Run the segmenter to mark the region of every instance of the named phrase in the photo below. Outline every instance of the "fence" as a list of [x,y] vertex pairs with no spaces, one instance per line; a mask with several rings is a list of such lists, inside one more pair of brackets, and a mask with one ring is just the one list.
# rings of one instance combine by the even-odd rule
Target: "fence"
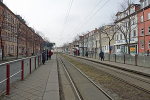
[[[150,56],[145,56],[147,55],[144,56],[140,55],[142,56],[137,55],[123,54],[118,54],[120,55],[115,54],[111,54],[105,53],[104,56],[104,60],[114,62],[120,63],[133,65],[137,66],[150,67]],[[89,53],[88,56],[90,58],[99,59],[99,54],[97,53]]]
[[41,55],[37,55],[39,56],[34,56],[21,59],[8,62],[0,64],[0,94],[4,93],[5,91],[7,95],[10,94],[10,87],[15,83],[20,80],[24,80],[24,76],[25,77],[30,74],[32,73],[32,71],[36,69],[40,65],[42,61],[41,62],[42,58]]

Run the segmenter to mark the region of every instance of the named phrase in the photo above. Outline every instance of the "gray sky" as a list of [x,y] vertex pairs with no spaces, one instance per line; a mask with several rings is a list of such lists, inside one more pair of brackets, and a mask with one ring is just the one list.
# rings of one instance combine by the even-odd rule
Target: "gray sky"
[[[60,46],[67,42],[72,42],[73,38],[78,34],[80,34],[83,32],[91,31],[99,27],[103,24],[107,24],[111,22],[111,17],[114,13],[115,15],[119,9],[119,2],[121,2],[124,0],[109,0],[107,3],[107,0],[73,0],[73,2],[70,11],[67,21],[66,22],[66,17],[69,11],[68,12],[69,5],[69,3],[70,5],[72,0],[3,0],[3,1],[8,7],[11,11],[22,16],[29,24],[29,26],[34,28],[35,30],[40,31],[46,36],[44,37],[48,37],[51,42],[55,42],[56,46]],[[94,11],[88,16],[89,13],[94,9],[97,4],[99,4],[98,5]],[[135,3],[139,3],[139,0],[135,0]],[[94,13],[98,12],[97,13],[97,14]],[[96,14],[95,15],[95,16],[92,15]],[[84,21],[83,22],[83,23],[80,22]]]

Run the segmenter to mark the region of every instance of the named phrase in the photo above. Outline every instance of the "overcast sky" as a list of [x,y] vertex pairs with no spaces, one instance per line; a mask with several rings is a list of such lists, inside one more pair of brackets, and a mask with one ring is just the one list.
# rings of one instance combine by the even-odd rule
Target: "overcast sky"
[[[57,47],[63,45],[63,43],[72,42],[74,37],[78,34],[85,33],[88,31],[91,31],[99,27],[103,24],[106,24],[111,23],[111,16],[119,11],[119,3],[123,2],[123,0],[3,0],[3,1],[8,7],[11,11],[22,16],[28,23],[29,27],[33,27],[36,31],[40,31],[45,35],[43,36],[48,37],[51,42],[55,42]],[[139,3],[139,0],[135,0],[135,3]]]

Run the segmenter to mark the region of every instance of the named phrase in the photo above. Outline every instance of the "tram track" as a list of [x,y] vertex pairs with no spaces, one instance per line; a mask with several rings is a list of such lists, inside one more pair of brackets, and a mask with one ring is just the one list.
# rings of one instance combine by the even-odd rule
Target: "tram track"
[[[113,98],[102,89],[94,82],[87,76],[81,71],[68,61],[62,57],[61,56],[57,57],[59,58],[59,60],[61,63],[68,78],[73,88],[74,92],[75,94],[76,92],[77,99],[80,100],[92,100],[90,99],[97,100],[114,100]],[[90,90],[91,91],[86,91],[86,90]]]
[[[130,85],[140,89],[148,93],[150,93],[150,87],[147,86],[150,86],[150,81],[149,77],[142,77],[137,74],[132,73],[120,70],[120,69],[113,68],[105,65],[94,63],[96,62],[88,61],[83,59],[77,58],[73,58],[81,62],[83,62],[88,65],[89,65],[97,70],[102,71],[111,76],[115,78],[117,78],[122,81],[126,82],[127,84],[131,84]],[[121,77],[125,77],[125,76],[129,78],[128,80],[124,78],[125,79],[120,78],[120,74],[121,75],[124,75]],[[133,81],[133,79],[136,79],[134,80],[136,83],[133,82],[128,82],[131,80]],[[138,84],[136,84],[137,82],[137,80],[139,81]],[[118,75],[119,77],[117,77]],[[138,86],[139,85],[141,86]]]
[[[130,86],[131,87],[133,87],[139,90],[135,90],[139,92],[139,93],[143,93],[143,97],[145,94],[146,96],[150,94],[149,88],[150,84],[149,79],[144,77],[144,79],[142,76],[142,79],[140,75],[140,78],[137,74],[132,75],[130,75],[134,73],[130,73],[120,70],[119,72],[119,69],[111,68],[105,65],[100,64],[93,62],[82,59],[76,58],[77,57],[67,56],[74,60],[85,64],[86,65],[91,67],[91,69],[104,74],[109,76],[124,83],[125,84],[131,85]],[[142,100],[148,100],[150,99],[146,99],[149,97],[146,98]],[[134,89],[130,91],[133,92],[135,91],[132,91],[136,89]],[[92,79],[95,80],[97,79]],[[99,82],[102,83],[104,82]],[[120,95],[119,92],[118,94]],[[96,82],[98,82],[97,80]],[[128,87],[130,87],[128,86],[126,86]],[[145,87],[143,87],[144,85]],[[114,88],[113,90],[115,90]],[[129,88],[128,90],[130,90]],[[117,89],[116,91],[118,91]],[[121,92],[123,92],[122,90]],[[121,77],[118,77],[119,76]],[[146,86],[145,85],[146,83]]]

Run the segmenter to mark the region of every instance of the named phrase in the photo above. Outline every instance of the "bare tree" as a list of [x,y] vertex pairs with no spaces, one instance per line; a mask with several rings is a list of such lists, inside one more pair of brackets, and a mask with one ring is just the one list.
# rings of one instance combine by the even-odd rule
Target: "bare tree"
[[114,41],[114,37],[117,31],[116,29],[115,31],[115,25],[108,25],[108,28],[102,30],[101,33],[107,34],[106,35],[105,39],[106,38],[108,38],[109,46],[109,52],[111,55],[111,49],[110,44],[113,39]]
[[17,28],[16,26],[17,32],[16,34],[15,32],[15,34],[17,38],[17,59],[18,57],[18,53],[19,55],[18,50],[19,38],[21,35],[20,29],[21,25],[20,23],[17,23]]
[[136,27],[137,29],[136,17],[136,13],[133,12],[135,12],[133,8],[135,7],[133,6],[140,6],[132,3],[134,3],[134,0],[124,0],[124,1],[121,5],[120,3],[121,11],[122,12],[118,12],[116,16],[117,16],[117,19],[115,21],[116,30],[120,30],[117,32],[123,34],[124,38],[126,42],[126,44],[128,48],[128,52],[130,55],[130,45],[131,37],[131,33]]

